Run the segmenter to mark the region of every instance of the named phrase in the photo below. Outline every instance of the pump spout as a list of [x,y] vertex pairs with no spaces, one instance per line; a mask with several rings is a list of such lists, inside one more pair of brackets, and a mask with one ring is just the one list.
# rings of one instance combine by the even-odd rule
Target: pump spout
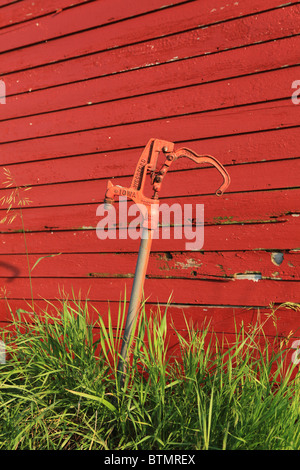
[[108,181],[107,188],[105,195],[104,202],[104,209],[106,210],[110,210],[112,207],[114,203],[115,194],[113,189],[114,187],[114,185],[110,182],[112,181]]

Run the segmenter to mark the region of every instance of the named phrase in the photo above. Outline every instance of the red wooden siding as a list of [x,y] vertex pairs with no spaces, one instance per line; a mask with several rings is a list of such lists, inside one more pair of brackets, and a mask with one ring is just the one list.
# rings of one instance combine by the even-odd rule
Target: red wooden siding
[[[125,185],[129,183],[142,150],[150,138],[159,138],[215,156],[229,171],[232,183],[222,199],[213,195],[221,180],[216,171],[208,167],[195,168],[189,161],[179,161],[164,180],[161,195],[161,202],[203,203],[205,207],[204,245],[200,251],[187,252],[184,240],[154,240],[145,287],[148,309],[157,302],[164,304],[173,292],[173,305],[170,310],[179,327],[183,326],[182,310],[200,324],[206,317],[217,332],[233,333],[235,319],[246,324],[270,311],[269,303],[299,302],[300,250],[300,161],[299,142],[300,108],[292,102],[292,83],[300,78],[300,2],[291,2],[282,7],[282,0],[213,1],[153,0],[128,1],[116,0],[54,0],[18,1],[0,0],[0,77],[6,84],[6,105],[0,104],[0,165],[9,169],[17,185],[28,185],[33,188],[27,193],[32,203],[22,209],[31,266],[43,255],[61,253],[41,261],[32,272],[33,290],[37,305],[43,305],[41,297],[54,301],[59,295],[59,287],[88,297],[105,316],[109,299],[113,312],[125,288],[130,291],[139,243],[131,239],[100,241],[96,235],[96,209],[103,200],[108,178],[114,178],[117,184]],[[0,225],[0,286],[5,287],[12,308],[24,307],[24,299],[30,299],[27,263],[20,217]],[[278,312],[280,334],[299,336],[299,313],[282,307]],[[8,313],[3,299],[0,304],[0,321],[7,321]],[[2,184],[0,198],[10,194],[13,187],[5,189]],[[4,204],[0,209],[0,220],[6,215]],[[0,166],[0,178],[5,182],[5,176]],[[278,262],[277,253],[283,254],[282,262]],[[268,334],[274,334],[272,323]]]

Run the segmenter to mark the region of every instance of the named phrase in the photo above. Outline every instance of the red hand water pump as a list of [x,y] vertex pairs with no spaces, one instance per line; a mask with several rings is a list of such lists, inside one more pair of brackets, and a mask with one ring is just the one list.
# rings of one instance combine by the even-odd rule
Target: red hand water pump
[[[194,152],[186,148],[181,148],[174,151],[174,143],[157,139],[150,139],[143,151],[136,168],[130,187],[124,187],[117,185],[113,185],[109,180],[104,200],[106,209],[108,209],[117,196],[125,196],[135,202],[139,208],[143,217],[141,241],[127,315],[121,351],[120,359],[118,365],[118,374],[121,386],[124,381],[129,341],[133,332],[132,329],[139,310],[151,247],[153,231],[157,228],[158,220],[158,209],[159,203],[158,194],[161,188],[162,182],[172,163],[179,158],[186,157],[198,164],[207,163],[213,165],[221,174],[223,178],[223,183],[216,192],[218,196],[222,195],[230,183],[230,178],[228,173],[224,167],[213,157],[209,155],[198,155]],[[153,190],[153,194],[151,198],[144,196],[144,187],[147,174],[150,175]],[[166,160],[158,171],[156,167],[158,159],[160,153],[164,154]]]

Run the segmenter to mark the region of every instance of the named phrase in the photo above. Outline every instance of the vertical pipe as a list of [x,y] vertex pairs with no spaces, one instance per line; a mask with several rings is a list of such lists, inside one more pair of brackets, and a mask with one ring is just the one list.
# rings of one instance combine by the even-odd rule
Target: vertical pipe
[[142,233],[142,237],[138,255],[131,295],[126,321],[124,333],[121,350],[121,356],[119,360],[117,371],[120,388],[123,386],[125,378],[128,344],[131,337],[134,323],[137,316],[141,301],[144,282],[146,274],[152,240],[152,231],[144,228]]
[[1,339],[0,342],[0,364],[5,364],[6,362],[6,349],[5,344]]

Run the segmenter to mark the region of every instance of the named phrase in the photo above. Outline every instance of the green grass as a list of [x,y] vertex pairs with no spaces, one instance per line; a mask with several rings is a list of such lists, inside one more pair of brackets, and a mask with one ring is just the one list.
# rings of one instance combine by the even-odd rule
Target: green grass
[[[263,450],[300,449],[299,386],[298,375],[291,377],[292,367],[284,368],[285,354],[284,348],[275,350],[259,326],[248,331],[244,327],[237,331],[234,344],[224,349],[206,329],[196,330],[187,323],[185,330],[178,331],[168,324],[166,314],[156,313],[148,319],[142,310],[136,329],[135,338],[131,345],[131,363],[127,370],[124,388],[119,391],[116,373],[122,328],[124,324],[125,310],[121,304],[117,324],[113,327],[109,314],[107,325],[100,316],[95,324],[91,324],[88,302],[72,302],[67,300],[62,302],[61,307],[44,313],[43,319],[33,314],[26,322],[20,313],[12,318],[12,325],[3,332],[7,350],[7,363],[0,366],[0,449],[21,449],[42,450],[46,449],[168,450],[237,449],[250,450],[259,449]],[[179,346],[176,357],[167,354],[168,334],[176,334]]]

